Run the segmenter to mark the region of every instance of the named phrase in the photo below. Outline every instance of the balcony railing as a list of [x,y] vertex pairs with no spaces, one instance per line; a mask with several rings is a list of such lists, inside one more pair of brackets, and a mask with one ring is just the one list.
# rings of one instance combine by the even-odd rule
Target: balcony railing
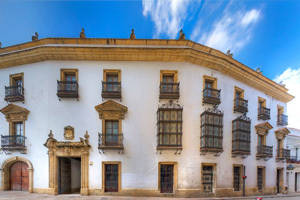
[[220,94],[221,90],[210,88],[205,88],[203,91],[203,103],[212,104],[217,105],[221,103],[220,96]]
[[300,158],[296,156],[290,156],[287,160],[288,163],[291,163],[300,164]]
[[269,120],[270,118],[270,109],[268,108],[263,107],[259,107],[258,110],[258,119],[261,120],[259,119],[264,120]]
[[4,100],[9,102],[24,101],[24,88],[21,86],[7,86],[9,87],[5,87],[5,96]]
[[26,147],[25,143],[26,137],[21,135],[7,135],[5,136],[1,135],[1,147],[6,150],[22,150],[26,149]]
[[281,148],[282,149],[278,149],[277,152],[277,159],[284,159],[289,160],[290,156],[290,150],[289,149],[285,149]]
[[124,148],[123,143],[123,134],[103,134],[99,133],[99,137],[98,146],[99,149],[122,149]]
[[120,99],[121,97],[121,82],[102,82],[102,98],[113,98]]
[[166,133],[158,133],[157,138],[157,149],[173,149],[171,148],[178,149],[182,149],[182,133],[168,133],[164,132]]
[[180,95],[179,92],[179,83],[169,83],[161,82],[160,85],[160,94],[159,98],[162,99],[178,99]]
[[273,146],[259,145],[257,147],[257,155],[255,156],[259,157],[264,158],[269,158],[273,156]]
[[285,126],[288,125],[288,116],[283,114],[279,114],[277,118],[277,125],[281,126]]
[[235,98],[234,101],[234,111],[237,112],[244,113],[248,112],[248,100],[246,100],[242,98]]
[[78,98],[78,85],[77,81],[57,81],[57,96],[61,98]]

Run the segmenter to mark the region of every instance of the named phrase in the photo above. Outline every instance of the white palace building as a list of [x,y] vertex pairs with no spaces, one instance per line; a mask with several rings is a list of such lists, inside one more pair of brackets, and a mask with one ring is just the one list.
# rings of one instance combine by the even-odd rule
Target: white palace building
[[259,70],[255,71],[234,59],[230,53],[225,54],[219,51],[186,39],[181,31],[180,39],[136,39],[133,31],[129,39],[110,39],[86,38],[83,30],[78,38],[52,38],[38,39],[38,35],[32,37],[32,41],[0,49],[0,125],[1,143],[0,166],[0,190],[17,190],[53,194],[78,193],[82,195],[128,195],[190,197],[215,196],[236,196],[262,194],[273,194],[286,192],[286,160],[291,154],[285,147],[285,136],[290,132],[287,128],[286,104],[293,99],[284,86],[276,83],[264,76]]

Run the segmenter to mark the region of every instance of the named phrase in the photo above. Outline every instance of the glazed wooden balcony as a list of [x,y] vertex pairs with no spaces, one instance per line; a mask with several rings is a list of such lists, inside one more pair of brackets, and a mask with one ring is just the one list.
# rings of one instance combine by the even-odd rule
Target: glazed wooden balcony
[[288,116],[283,114],[279,114],[277,117],[277,125],[282,126],[287,126],[288,124]]
[[276,159],[281,160],[289,160],[290,158],[290,151],[291,150],[282,148],[277,150],[277,155]]
[[102,98],[112,98],[121,99],[121,82],[104,82],[103,80],[102,85]]
[[160,93],[159,98],[162,99],[179,99],[180,95],[179,90],[179,83],[167,83],[161,82],[160,85]]
[[223,138],[222,136],[206,135],[200,137],[201,142],[200,151],[201,152],[205,153],[208,152],[216,153],[223,152],[222,142]]
[[259,108],[258,109],[258,119],[261,120],[269,120],[270,118],[270,110],[269,108],[261,107]]
[[8,102],[11,102],[24,101],[24,88],[21,86],[7,86],[9,87],[5,87],[5,96],[4,100]]
[[57,81],[57,96],[60,98],[78,98],[78,85],[77,81]]
[[291,163],[300,164],[300,158],[296,156],[290,156],[287,160],[288,163]]
[[221,90],[210,88],[205,88],[203,91],[203,98],[202,103],[217,105],[221,103],[220,96],[220,94]]
[[1,135],[1,148],[4,150],[26,150],[26,146],[25,143],[26,137],[21,135],[4,135],[6,136]]
[[123,134],[101,134],[99,133],[98,149],[105,150],[109,149],[114,150],[120,150],[124,149],[123,142]]
[[177,149],[181,150],[182,148],[182,133],[169,133],[163,132],[165,133],[158,133],[157,138],[157,150],[175,149]]
[[273,155],[273,146],[259,145],[257,147],[257,152],[256,157],[259,158],[271,158]]
[[248,112],[248,100],[246,100],[242,98],[235,98],[234,101],[234,112],[237,112],[244,113]]
[[250,155],[250,142],[246,140],[240,139],[236,139],[232,141],[232,154],[235,155]]

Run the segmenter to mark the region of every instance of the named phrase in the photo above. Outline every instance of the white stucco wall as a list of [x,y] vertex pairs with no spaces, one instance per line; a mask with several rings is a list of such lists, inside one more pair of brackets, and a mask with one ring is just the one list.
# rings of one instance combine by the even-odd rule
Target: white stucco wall
[[[43,145],[46,141],[49,130],[53,130],[54,136],[57,140],[64,140],[63,131],[65,126],[70,125],[75,128],[75,140],[79,140],[87,130],[90,135],[90,142],[92,146],[89,159],[93,164],[89,166],[89,189],[100,189],[102,182],[102,172],[101,165],[102,161],[122,161],[122,189],[140,188],[147,189],[157,189],[158,171],[158,161],[178,161],[178,189],[199,189],[201,185],[201,163],[217,163],[217,188],[232,188],[233,164],[244,164],[246,168],[246,187],[256,187],[256,166],[266,166],[266,187],[276,187],[276,167],[284,167],[284,163],[276,162],[276,139],[274,131],[277,127],[277,104],[284,106],[286,112],[286,105],[271,97],[228,76],[207,68],[187,63],[143,62],[131,62],[47,61],[4,69],[0,69],[0,109],[8,105],[4,100],[4,86],[9,85],[9,74],[24,72],[25,103],[14,103],[31,110],[25,125],[25,133],[27,140],[28,154],[14,153],[10,155],[1,154],[0,163],[13,156],[23,156],[32,162],[34,169],[34,188],[48,188],[48,159],[47,150]],[[103,102],[101,95],[101,85],[103,69],[121,69],[122,77],[122,104],[128,106],[128,111],[123,122],[124,145],[125,149],[124,155],[113,151],[108,151],[104,154],[98,153],[98,132],[101,132],[101,121],[94,107]],[[183,152],[179,155],[174,155],[173,151],[166,151],[161,154],[156,153],[156,135],[157,131],[156,120],[156,114],[159,103],[159,92],[160,70],[169,70],[178,70],[178,79],[180,83],[180,103],[183,107]],[[211,155],[200,155],[200,115],[209,105],[202,105],[203,75],[212,76],[218,78],[218,87],[221,91],[221,103],[219,107],[224,113],[223,142],[224,152],[218,157]],[[245,99],[248,99],[249,111],[247,116],[251,118],[251,155],[245,159],[231,157],[232,131],[231,133],[232,120],[241,115],[233,113],[234,85],[245,90]],[[274,128],[268,133],[266,145],[273,145],[273,158],[267,161],[256,160],[256,150],[257,138],[254,126],[262,121],[257,121],[257,106],[258,96],[265,98],[267,107],[271,109],[271,118],[269,122]],[[60,79],[60,68],[77,68],[79,75],[79,101],[74,99],[70,100],[64,99],[60,101],[56,95],[57,89],[56,80]],[[3,114],[0,118],[0,134],[8,135],[8,124]]]

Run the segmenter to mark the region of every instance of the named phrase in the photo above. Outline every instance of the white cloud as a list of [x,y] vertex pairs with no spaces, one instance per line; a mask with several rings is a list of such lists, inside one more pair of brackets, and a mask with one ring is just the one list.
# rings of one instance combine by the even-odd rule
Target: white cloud
[[191,39],[204,44],[210,47],[218,49],[224,52],[229,49],[235,52],[242,48],[246,44],[250,41],[252,35],[252,31],[254,26],[259,20],[261,16],[260,10],[256,9],[247,10],[230,11],[230,4],[225,10],[221,17],[213,23],[212,27],[206,31],[200,31],[202,27],[201,25],[203,20],[204,19],[200,18],[191,35]]
[[289,127],[300,128],[299,118],[300,102],[300,89],[299,91],[300,85],[300,68],[296,69],[287,68],[281,75],[280,75],[275,78],[275,81],[279,83],[281,82],[286,85],[286,86],[289,90],[289,93],[295,96],[295,98],[290,102],[289,102],[287,107],[288,111],[289,123]]
[[142,2],[143,10],[143,14],[145,17],[150,16],[155,25],[155,33],[154,37],[158,37],[162,34],[166,34],[168,36],[172,38],[175,38],[179,31],[183,26],[183,23],[187,16],[187,14],[188,8],[191,2],[195,2],[196,1],[188,0],[143,0]]

